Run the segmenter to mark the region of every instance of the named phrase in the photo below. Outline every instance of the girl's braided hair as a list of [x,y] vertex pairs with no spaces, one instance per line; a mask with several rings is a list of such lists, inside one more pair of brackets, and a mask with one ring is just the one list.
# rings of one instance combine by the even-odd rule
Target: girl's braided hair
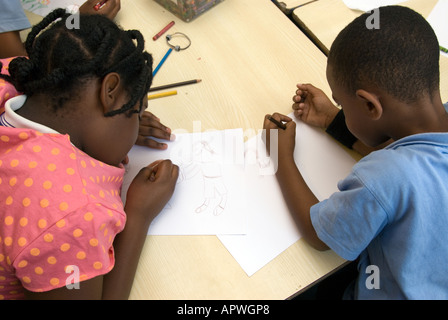
[[3,77],[13,83],[18,91],[30,96],[38,93],[48,95],[51,99],[53,107],[56,110],[64,106],[66,102],[81,94],[81,87],[86,80],[94,78],[102,78],[112,72],[118,73],[129,96],[130,100],[119,109],[106,113],[105,116],[112,116],[129,111],[139,102],[141,108],[152,81],[152,68],[153,60],[151,55],[144,51],[144,39],[140,32],[136,30],[124,31],[109,19],[100,15],[81,15],[79,21],[79,28],[68,29],[65,22],[70,15],[63,9],[56,9],[47,16],[39,24],[35,25],[27,38],[25,45],[29,58],[21,57],[14,59],[9,66],[10,77]]

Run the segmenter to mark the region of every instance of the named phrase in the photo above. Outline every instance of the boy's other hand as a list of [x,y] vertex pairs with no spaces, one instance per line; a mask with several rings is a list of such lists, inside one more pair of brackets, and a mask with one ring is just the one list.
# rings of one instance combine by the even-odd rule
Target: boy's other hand
[[296,93],[293,98],[294,103],[292,106],[296,118],[310,125],[325,129],[326,129],[334,119],[339,110],[332,102],[323,91],[310,84],[298,84]]

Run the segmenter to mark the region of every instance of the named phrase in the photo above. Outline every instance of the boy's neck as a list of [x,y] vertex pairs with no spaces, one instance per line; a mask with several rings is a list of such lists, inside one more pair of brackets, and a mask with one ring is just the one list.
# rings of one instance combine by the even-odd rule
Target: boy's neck
[[415,134],[437,132],[448,132],[448,114],[445,109],[440,96],[439,91],[431,96],[433,97],[428,96],[412,104],[407,104],[399,103],[399,106],[394,113],[390,123],[391,131],[391,138],[397,140]]

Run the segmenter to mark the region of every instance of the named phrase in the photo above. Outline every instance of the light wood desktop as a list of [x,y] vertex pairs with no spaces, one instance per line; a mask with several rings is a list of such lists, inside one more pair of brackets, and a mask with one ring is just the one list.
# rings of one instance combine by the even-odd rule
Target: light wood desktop
[[[126,29],[132,28],[139,29],[145,36],[147,50],[153,54],[156,64],[162,58],[168,48],[164,36],[155,42],[151,38],[173,19],[176,24],[166,33],[183,32],[191,38],[192,44],[188,50],[172,53],[155,77],[153,86],[191,79],[201,78],[203,82],[191,86],[178,88],[178,95],[150,101],[149,110],[161,118],[162,122],[174,129],[184,129],[192,133],[194,121],[201,121],[201,130],[237,128],[242,128],[249,138],[251,131],[261,129],[264,115],[275,111],[290,113],[296,83],[304,81],[315,83],[330,92],[325,77],[326,58],[275,6],[271,1],[247,0],[226,0],[192,22],[184,23],[153,1],[143,0],[124,0],[117,21]],[[314,250],[300,240],[251,277],[247,276],[216,236],[149,236],[143,251],[130,299],[284,299],[296,293],[341,265],[344,261],[331,251],[322,253]]]
[[[299,8],[293,11],[292,17],[321,49],[327,55],[332,43],[342,29],[363,12],[349,9],[341,0],[320,0]],[[429,16],[438,0],[410,0],[400,3],[400,5],[406,6],[420,13],[426,18]],[[443,102],[448,102],[448,57],[442,55],[440,62],[441,84],[441,93]]]
[[[191,47],[184,51],[172,52],[155,77],[152,86],[157,86],[192,79],[202,79],[201,83],[177,88],[177,95],[149,101],[149,111],[158,116],[164,124],[175,130],[180,129],[193,133],[193,121],[200,121],[201,131],[216,129],[243,128],[246,138],[250,138],[262,126],[264,115],[278,111],[287,114],[291,112],[292,99],[298,82],[310,82],[322,88],[329,95],[330,91],[325,77],[326,57],[270,0],[226,0],[191,22],[185,23],[152,0],[121,0],[121,10],[115,20],[125,29],[139,29],[146,39],[146,50],[154,56],[154,68],[169,48],[163,36],[156,41],[151,38],[172,20],[176,23],[166,34],[182,32],[189,36],[192,42]],[[332,251],[320,252],[313,249],[302,240],[298,241],[249,278],[216,236],[148,236],[141,256],[130,299],[286,299],[342,266],[346,262]]]

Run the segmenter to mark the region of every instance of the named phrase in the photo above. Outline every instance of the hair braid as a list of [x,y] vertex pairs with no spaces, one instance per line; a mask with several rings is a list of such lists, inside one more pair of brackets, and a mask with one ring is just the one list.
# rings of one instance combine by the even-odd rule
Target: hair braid
[[152,81],[152,56],[144,51],[144,38],[138,30],[124,31],[107,18],[100,15],[80,15],[80,29],[66,29],[66,21],[69,16],[64,9],[56,9],[47,16],[37,25],[32,29],[26,41],[26,49],[30,59],[16,58],[10,64],[11,79],[17,90],[29,96],[37,93],[47,95],[52,100],[55,111],[76,95],[85,81],[93,77],[102,78],[110,72],[117,72],[123,80],[123,84],[130,97],[128,102],[120,109],[104,115],[111,116],[131,110],[140,100],[140,108]]
[[[135,78],[137,81],[132,88],[130,94],[132,99],[120,109],[107,113],[106,116],[112,116],[119,113],[125,112],[133,108],[139,100],[140,102],[139,109],[141,109],[143,103],[142,98],[146,96],[152,81],[152,57],[147,52],[143,52],[144,48],[144,39],[140,32],[136,30],[128,30],[126,33],[131,41],[136,40],[137,44],[133,52],[124,59],[115,65],[110,69],[121,68],[135,69]],[[129,80],[125,78],[124,81]]]
[[61,18],[65,16],[68,16],[65,9],[60,8],[53,11],[46,16],[43,20],[33,27],[26,40],[25,44],[25,48],[29,56],[33,50],[33,45],[36,38],[39,34],[40,32],[46,28],[56,20],[56,19]]

